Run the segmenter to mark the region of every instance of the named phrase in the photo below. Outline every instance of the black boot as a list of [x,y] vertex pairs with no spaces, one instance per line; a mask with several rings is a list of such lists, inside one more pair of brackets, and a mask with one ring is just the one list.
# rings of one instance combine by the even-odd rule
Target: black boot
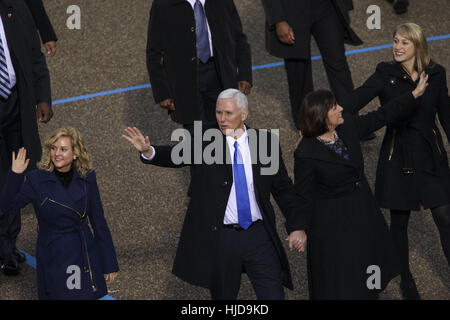
[[24,263],[26,260],[26,256],[16,248],[14,254],[18,263]]
[[19,274],[20,272],[20,267],[18,262],[14,254],[13,254],[4,260],[0,267],[0,271],[4,273],[5,275],[10,276],[15,276]]

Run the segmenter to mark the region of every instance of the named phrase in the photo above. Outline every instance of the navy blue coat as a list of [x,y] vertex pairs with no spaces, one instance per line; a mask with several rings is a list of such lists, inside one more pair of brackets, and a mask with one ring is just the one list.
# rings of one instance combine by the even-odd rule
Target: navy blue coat
[[[74,175],[67,190],[53,173],[39,170],[33,170],[25,175],[9,172],[6,184],[0,196],[0,216],[7,212],[24,207],[31,202],[34,208],[38,223],[38,233],[36,250],[38,299],[98,299],[107,294],[107,289],[104,274],[115,272],[119,270],[116,256],[111,236],[104,215],[96,179],[95,171],[90,172],[85,179],[81,178],[78,172],[74,169]],[[68,282],[73,284],[72,277],[75,273],[70,270],[69,266],[78,266],[80,271],[80,288],[68,289]],[[94,236],[89,226],[88,219],[94,232]]]

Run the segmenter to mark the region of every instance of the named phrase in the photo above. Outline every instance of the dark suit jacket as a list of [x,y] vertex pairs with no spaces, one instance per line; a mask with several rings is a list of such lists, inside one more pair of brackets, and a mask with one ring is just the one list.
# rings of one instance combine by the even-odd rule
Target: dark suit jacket
[[[309,45],[311,39],[310,28],[312,23],[311,14],[311,0],[261,0],[266,14],[266,48],[271,55],[282,58],[290,58],[305,59],[310,58]],[[348,11],[353,10],[353,5],[352,0],[331,0],[338,16],[342,24],[344,35],[344,41],[349,44],[356,45],[362,44],[361,40],[352,29],[349,24],[349,18]],[[282,21],[287,21],[294,31],[296,40],[294,45],[286,45],[279,41],[275,29],[275,24]]]
[[[152,5],[148,29],[147,56],[147,65],[155,101],[157,103],[169,98],[173,98],[176,110],[170,114],[172,119],[179,123],[189,124],[198,118],[200,112],[197,94],[197,57],[195,23],[194,13],[190,4],[185,0],[155,0]],[[244,80],[252,83],[251,55],[250,48],[242,28],[240,18],[234,4],[233,0],[207,0],[204,7],[211,33],[213,48],[213,53],[220,80],[223,88],[237,88],[238,81]]]
[[45,10],[42,0],[25,0],[25,1],[32,15],[37,28],[41,36],[42,44],[50,41],[57,41],[56,35],[49,18]]
[[[30,159],[30,169],[41,158],[41,147],[35,110],[34,106],[41,102],[51,103],[50,79],[44,55],[40,51],[40,44],[38,34],[31,15],[23,0],[0,0],[0,13],[3,23],[13,65],[15,70],[17,81],[16,86],[18,90],[23,144],[27,151],[27,155]],[[0,152],[1,156],[11,158],[10,154],[4,155],[5,145],[0,133]],[[3,181],[4,177],[0,177],[0,182]]]
[[[224,216],[233,181],[232,163],[224,160],[223,164],[194,164],[191,182],[191,196],[181,234],[172,272],[183,280],[195,285],[210,288],[213,260],[217,252],[218,236],[223,223]],[[279,170],[273,175],[262,175],[260,170],[264,166],[256,155],[260,152],[252,153],[252,159],[258,158],[252,166],[256,200],[263,216],[263,223],[265,228],[272,240],[279,257],[282,268],[282,278],[284,286],[293,289],[288,261],[282,244],[277,234],[275,222],[275,214],[270,199],[271,193],[286,218],[286,226],[288,233],[297,230],[306,229],[306,222],[299,209],[298,199],[294,195],[292,182],[287,173],[280,152],[279,157]],[[166,167],[180,167],[184,165],[176,165],[172,162],[171,153],[173,147],[165,146],[155,146],[156,154],[152,161],[141,160],[145,163]],[[225,136],[222,135],[224,154],[228,148]],[[256,138],[259,142],[261,133],[256,129]],[[267,145],[270,155],[271,144]]]
[[[110,232],[105,219],[97,183],[95,171],[90,172],[84,179],[75,171],[71,182],[67,190],[53,172],[34,170],[26,174],[19,174],[9,171],[7,182],[0,195],[0,217],[4,213],[13,211],[24,207],[29,203],[33,204],[39,227],[36,247],[38,299],[97,299],[106,295],[107,291],[104,274],[108,274],[119,270],[117,259]],[[68,276],[66,268],[71,265],[77,265],[81,270],[81,288],[72,290],[68,289],[66,284]],[[89,223],[94,231],[94,236],[90,230]]]

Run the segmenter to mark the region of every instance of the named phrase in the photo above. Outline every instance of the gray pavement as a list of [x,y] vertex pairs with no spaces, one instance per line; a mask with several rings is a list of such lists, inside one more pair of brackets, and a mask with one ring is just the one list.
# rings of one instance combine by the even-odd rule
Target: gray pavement
[[[110,288],[110,295],[117,299],[209,299],[209,291],[185,283],[170,273],[188,200],[186,195],[190,172],[187,168],[178,170],[145,166],[140,162],[137,154],[120,136],[126,126],[137,126],[150,137],[152,143],[160,144],[169,142],[171,132],[178,127],[153,101],[151,89],[147,88],[54,105],[54,117],[49,124],[39,126],[42,140],[57,127],[71,125],[80,129],[93,158],[106,216],[113,236],[121,270],[118,279]],[[57,56],[47,59],[52,79],[53,101],[94,93],[145,84],[149,82],[145,61],[148,15],[151,1],[129,0],[46,0],[45,4],[59,38]],[[450,23],[448,0],[410,0],[411,5],[407,14],[400,16],[394,14],[391,6],[385,0],[355,0],[355,9],[351,14],[352,25],[364,41],[364,45],[347,49],[366,48],[390,43],[394,26],[402,22],[413,21],[423,26],[428,37],[450,34]],[[288,172],[293,177],[293,152],[298,135],[290,119],[288,92],[284,67],[254,70],[254,87],[249,98],[250,112],[249,126],[280,129],[281,145]],[[442,252],[437,231],[429,212],[413,212],[409,226],[411,267],[423,299],[450,299],[450,271]],[[259,0],[235,0],[252,49],[253,65],[261,65],[281,61],[267,54],[264,43],[264,14]],[[12,279],[0,274],[0,299],[37,299],[35,270],[25,264],[20,276]],[[360,85],[374,70],[378,62],[391,59],[390,49],[348,55],[355,86]],[[286,291],[288,299],[299,300],[308,299],[305,255],[288,251],[295,289]],[[19,248],[34,256],[37,226],[32,207],[27,207],[22,213],[23,225],[18,241]],[[379,148],[384,130],[377,132],[377,139],[363,144],[367,176],[373,187]],[[448,69],[450,65],[449,54],[450,38],[429,42],[432,58]],[[81,30],[70,30],[66,27],[67,7],[76,3],[81,9]],[[381,30],[368,30],[366,9],[372,3],[381,7]],[[314,81],[316,88],[329,88],[322,61],[313,61]],[[381,299],[400,299],[399,278],[392,280]],[[243,275],[239,299],[256,299],[247,277]],[[286,236],[281,213],[277,208],[278,229],[282,239]],[[372,101],[363,112],[376,108],[379,101]],[[319,54],[314,44],[312,55]]]

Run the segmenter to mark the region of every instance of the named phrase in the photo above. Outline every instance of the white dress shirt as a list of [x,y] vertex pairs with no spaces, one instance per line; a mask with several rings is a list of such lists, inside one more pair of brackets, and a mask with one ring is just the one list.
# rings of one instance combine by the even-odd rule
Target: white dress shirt
[[[206,23],[207,21],[208,38],[210,46],[210,50],[211,58],[213,55],[213,50],[211,34],[209,25],[208,20],[205,12]],[[187,0],[187,3],[188,1],[194,10],[194,7],[196,0]],[[203,7],[204,8],[206,0],[200,0],[201,3]]]
[[[250,150],[248,142],[248,135],[244,125],[245,131],[236,141],[232,136],[227,136],[226,139],[230,153],[232,162],[234,167],[234,153],[235,151],[234,144],[237,140],[239,150],[241,154],[244,163],[244,167],[247,184],[248,194],[250,202],[250,207],[252,219],[253,222],[257,220],[262,220],[262,215],[256,200],[253,177],[252,163]],[[227,205],[223,222],[225,224],[238,224],[238,215],[235,184],[233,178],[233,183],[231,189]]]
[[6,62],[8,70],[10,83],[10,87],[12,88],[15,86],[16,82],[16,76],[14,68],[12,62],[5,33],[2,18],[0,15],[0,35],[3,46],[5,52]]

